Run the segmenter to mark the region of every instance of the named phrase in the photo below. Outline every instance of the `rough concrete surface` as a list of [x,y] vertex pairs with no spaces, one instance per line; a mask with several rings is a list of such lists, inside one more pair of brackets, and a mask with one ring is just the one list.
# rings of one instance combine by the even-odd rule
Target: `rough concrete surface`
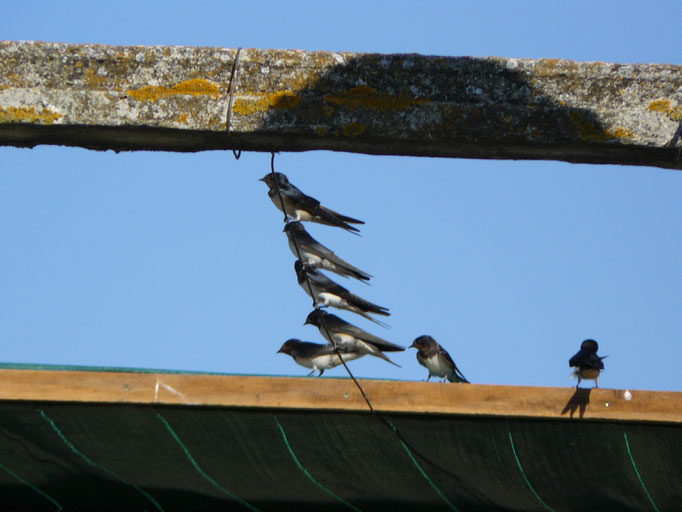
[[[0,42],[0,144],[18,146],[57,144],[98,149],[191,151],[232,148],[261,151],[295,151],[323,149],[365,153],[479,158],[552,159],[574,162],[630,164],[682,169],[680,128],[682,121],[682,66],[655,64],[619,64],[543,59],[444,57],[403,54],[394,55],[242,49],[235,69],[236,50],[227,48],[114,46],[29,42]],[[232,113],[228,130],[227,115],[231,84],[234,88]]]

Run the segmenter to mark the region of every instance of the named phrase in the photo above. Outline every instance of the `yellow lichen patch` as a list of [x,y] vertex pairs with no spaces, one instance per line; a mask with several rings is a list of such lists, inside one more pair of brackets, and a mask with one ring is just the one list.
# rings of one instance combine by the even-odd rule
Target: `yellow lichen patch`
[[106,78],[95,74],[94,69],[88,69],[85,76],[84,80],[87,85],[92,88],[96,88],[106,82]]
[[187,115],[186,113],[182,113],[174,118],[173,121],[183,124],[186,123],[187,119]]
[[343,135],[350,136],[354,137],[360,135],[365,131],[365,125],[357,122],[353,122],[342,126]]
[[137,89],[127,91],[128,95],[140,101],[155,101],[159,99],[174,95],[184,95],[199,96],[208,95],[216,97],[219,96],[219,88],[214,84],[204,79],[191,79],[179,83],[171,87],[149,86]]
[[329,94],[325,95],[325,100],[331,103],[347,107],[351,110],[358,108],[366,108],[383,111],[390,110],[394,111],[401,110],[405,110],[415,105],[421,105],[431,100],[424,98],[411,98],[405,95],[397,97],[381,93],[366,85],[360,85],[344,92],[339,95]]
[[279,110],[286,108],[293,108],[301,101],[301,97],[294,93],[290,91],[282,91],[273,93],[268,96],[269,104],[276,109]]
[[248,97],[235,98],[233,106],[233,112],[243,115],[249,115],[258,112],[264,112],[271,108],[279,110],[286,108],[295,108],[301,100],[300,96],[290,91],[280,91],[269,94],[259,94]]
[[621,127],[617,127],[613,130],[606,130],[605,132],[609,137],[618,138],[631,138],[635,135],[629,130],[625,129]]
[[320,136],[325,136],[328,132],[328,128],[323,126],[316,126],[315,128],[315,132]]
[[670,101],[666,99],[664,100],[657,100],[650,103],[648,107],[648,110],[656,112],[661,112],[665,114],[670,120],[678,122],[682,120],[682,105],[678,105],[673,107],[670,106]]
[[20,107],[10,107],[4,108],[0,107],[0,123],[23,123],[21,122],[37,123],[49,125],[64,115],[62,115],[45,109],[36,113],[33,107],[26,108]]
[[670,106],[670,101],[668,100],[657,100],[650,103],[647,109],[651,111],[663,112],[667,112]]
[[614,137],[609,133],[596,127],[592,122],[585,121],[580,113],[576,111],[573,111],[570,116],[571,123],[580,130],[580,139],[587,142],[596,142],[601,143]]
[[327,116],[331,116],[334,112],[335,108],[329,105],[326,105],[322,107],[322,112]]

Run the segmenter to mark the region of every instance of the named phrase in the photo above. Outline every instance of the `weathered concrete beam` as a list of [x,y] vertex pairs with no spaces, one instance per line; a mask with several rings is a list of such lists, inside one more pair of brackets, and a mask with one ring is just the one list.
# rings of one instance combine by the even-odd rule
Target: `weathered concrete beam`
[[[18,146],[56,144],[96,149],[193,151],[231,148],[259,151],[297,151],[319,149],[380,154],[512,159],[553,159],[574,162],[629,164],[681,169],[679,126],[682,120],[682,66],[494,58],[444,57],[242,49],[235,69],[235,49],[184,47],[120,47],[29,42],[0,42],[0,144]],[[232,113],[228,130],[227,115],[231,84],[234,89]]]

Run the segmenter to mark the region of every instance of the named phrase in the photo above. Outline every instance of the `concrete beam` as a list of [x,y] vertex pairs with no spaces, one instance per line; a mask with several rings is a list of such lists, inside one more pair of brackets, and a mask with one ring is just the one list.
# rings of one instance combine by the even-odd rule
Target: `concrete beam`
[[[640,165],[682,169],[680,130],[682,119],[682,66],[659,64],[618,64],[541,59],[446,57],[242,49],[235,68],[236,50],[223,48],[78,45],[35,42],[0,42],[0,144],[23,147],[46,143],[95,149],[191,151],[232,148],[255,151],[299,151],[319,149],[377,154],[508,159],[549,159],[577,162]],[[227,121],[231,85],[234,90],[231,120]]]

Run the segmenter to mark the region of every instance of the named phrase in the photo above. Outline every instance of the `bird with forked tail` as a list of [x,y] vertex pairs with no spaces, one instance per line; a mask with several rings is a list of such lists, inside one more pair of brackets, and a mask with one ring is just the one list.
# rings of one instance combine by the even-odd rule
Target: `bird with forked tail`
[[274,205],[291,219],[297,221],[309,221],[342,228],[347,231],[357,234],[359,230],[349,224],[364,224],[364,221],[343,215],[321,205],[319,201],[305,194],[299,189],[290,183],[286,175],[277,172],[266,174],[261,180],[269,187],[268,195]]
[[373,335],[345,321],[339,317],[319,309],[315,309],[307,317],[304,325],[313,325],[317,327],[324,338],[331,343],[339,347],[347,348],[358,352],[358,353],[371,355],[382,359],[396,366],[400,367],[385,355],[383,351],[402,351],[406,348]]

